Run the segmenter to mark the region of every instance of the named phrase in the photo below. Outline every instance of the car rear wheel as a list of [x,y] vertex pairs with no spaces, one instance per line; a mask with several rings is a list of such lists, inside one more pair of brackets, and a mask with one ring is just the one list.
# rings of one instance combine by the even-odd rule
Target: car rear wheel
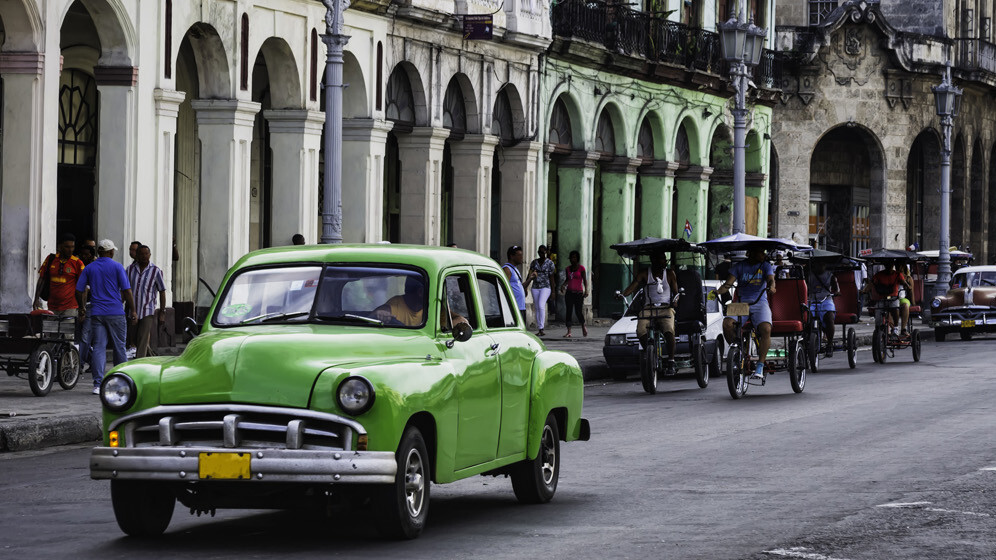
[[965,330],[960,330],[959,333],[960,339],[963,341],[968,341],[972,340],[973,334],[971,331]]
[[174,492],[163,483],[140,481],[111,480],[111,495],[114,514],[120,529],[129,536],[138,537],[156,537],[162,535],[170,523],[176,501]]
[[396,454],[397,470],[395,482],[380,489],[376,502],[376,510],[384,515],[379,519],[381,532],[390,538],[405,539],[413,539],[419,536],[424,528],[428,515],[430,497],[431,471],[427,449],[422,435],[417,427],[409,426],[404,432]]
[[515,465],[511,476],[513,488],[516,497],[521,503],[536,504],[549,502],[553,497],[556,491],[559,478],[559,446],[560,440],[559,429],[555,416],[551,413],[547,418],[542,432],[539,451],[536,458],[523,461]]

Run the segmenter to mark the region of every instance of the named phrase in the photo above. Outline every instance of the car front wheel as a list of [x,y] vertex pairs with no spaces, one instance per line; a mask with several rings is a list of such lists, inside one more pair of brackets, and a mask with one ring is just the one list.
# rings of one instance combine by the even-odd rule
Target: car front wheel
[[404,432],[396,455],[397,471],[395,482],[380,490],[376,511],[384,512],[380,522],[381,531],[389,537],[401,539],[413,539],[419,536],[424,528],[428,515],[430,497],[431,471],[427,449],[422,435],[416,427],[410,425]]
[[560,437],[558,425],[552,412],[547,418],[543,430],[540,443],[540,448],[536,458],[516,464],[511,476],[515,496],[521,503],[534,504],[549,502],[555,494],[559,478],[559,449]]
[[163,483],[139,481],[111,480],[111,495],[114,514],[119,526],[124,533],[134,537],[158,537],[165,531],[171,520],[175,505],[175,493]]

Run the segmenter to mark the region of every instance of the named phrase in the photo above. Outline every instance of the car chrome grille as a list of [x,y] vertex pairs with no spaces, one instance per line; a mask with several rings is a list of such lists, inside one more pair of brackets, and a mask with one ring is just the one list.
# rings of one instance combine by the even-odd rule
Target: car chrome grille
[[125,446],[130,447],[173,446],[179,447],[208,446],[227,448],[269,448],[320,450],[351,450],[354,436],[367,433],[359,423],[341,416],[304,409],[248,405],[178,405],[155,407],[117,419],[109,426],[109,430],[123,431]]

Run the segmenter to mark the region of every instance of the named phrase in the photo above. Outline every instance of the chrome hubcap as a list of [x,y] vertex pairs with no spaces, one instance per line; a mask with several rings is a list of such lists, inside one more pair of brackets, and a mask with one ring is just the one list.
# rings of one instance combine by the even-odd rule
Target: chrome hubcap
[[553,482],[557,459],[556,454],[556,444],[552,430],[549,426],[545,426],[541,446],[541,471],[544,484],[549,485]]
[[406,504],[408,512],[411,517],[418,517],[423,509],[425,493],[424,468],[423,461],[417,449],[410,450],[406,459],[405,479],[404,487],[406,496]]

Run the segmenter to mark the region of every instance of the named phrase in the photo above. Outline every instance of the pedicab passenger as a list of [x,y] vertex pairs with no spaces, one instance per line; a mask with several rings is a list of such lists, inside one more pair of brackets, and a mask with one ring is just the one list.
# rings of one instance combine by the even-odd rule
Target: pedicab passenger
[[673,368],[676,349],[674,311],[672,307],[660,308],[664,306],[670,306],[673,296],[679,294],[675,272],[667,268],[666,252],[658,251],[651,254],[651,265],[638,273],[631,284],[617,297],[627,297],[643,287],[644,293],[644,306],[638,315],[636,332],[642,347],[646,348],[649,342],[648,328],[652,319],[655,323],[655,327],[662,332],[666,342],[669,354],[668,369]]
[[[887,262],[886,268],[876,273],[864,287],[863,292],[871,296],[871,301],[888,312],[887,319],[891,334],[895,334],[895,324],[898,319],[901,305],[899,298],[899,290],[901,285],[908,285],[909,280],[896,270],[893,262]],[[913,287],[909,286],[910,293]],[[908,315],[908,306],[905,311]]]
[[[758,360],[752,378],[763,378],[764,365],[771,342],[772,316],[767,297],[767,293],[775,294],[775,272],[773,266],[766,259],[767,253],[764,248],[755,247],[747,250],[747,259],[734,264],[727,279],[715,292],[720,295],[725,295],[736,282],[739,301],[750,304],[750,319],[758,339]],[[724,336],[728,344],[740,338],[735,331],[735,320],[728,316],[723,323]]]

